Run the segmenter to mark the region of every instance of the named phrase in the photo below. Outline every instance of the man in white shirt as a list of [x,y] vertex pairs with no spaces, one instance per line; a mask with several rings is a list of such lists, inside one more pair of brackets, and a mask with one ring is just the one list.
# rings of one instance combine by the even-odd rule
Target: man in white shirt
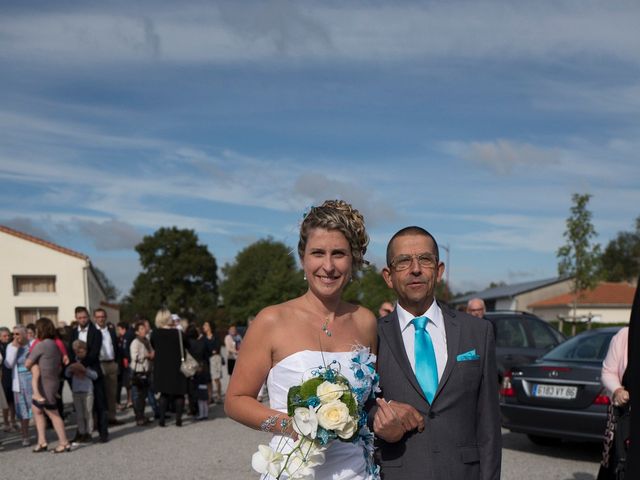
[[438,480],[444,478],[472,480],[500,480],[501,444],[499,405],[495,387],[495,347],[491,322],[449,309],[435,300],[434,291],[444,272],[444,263],[440,262],[437,243],[430,233],[419,227],[407,227],[394,234],[387,247],[387,266],[382,270],[385,281],[398,295],[398,303],[395,311],[379,320],[378,370],[382,395],[370,412],[375,433],[379,439],[378,450],[382,475],[385,480]]
[[118,359],[116,358],[117,346],[117,338],[115,329],[111,323],[107,324],[107,313],[103,308],[94,309],[93,315],[96,326],[102,335],[102,343],[99,357],[101,369],[104,377],[106,398],[108,411],[108,421],[110,425],[118,425],[123,423],[116,418],[116,401],[117,387]]
[[93,381],[94,395],[94,410],[97,416],[97,424],[101,442],[106,442],[109,440],[108,429],[108,410],[106,402],[105,386],[103,373],[101,367],[100,356],[102,349],[103,336],[96,326],[90,320],[89,313],[86,307],[82,306],[75,307],[75,319],[78,325],[73,331],[71,340],[81,340],[87,344],[87,353],[84,359],[77,360],[72,349],[70,349],[70,354],[72,358],[72,366],[71,371],[78,369],[82,370],[86,367],[90,368],[98,374],[98,378]]

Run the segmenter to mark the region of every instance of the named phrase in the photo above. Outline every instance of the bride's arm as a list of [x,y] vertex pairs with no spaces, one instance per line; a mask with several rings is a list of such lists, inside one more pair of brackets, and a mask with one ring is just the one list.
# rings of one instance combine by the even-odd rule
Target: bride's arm
[[224,406],[226,414],[235,420],[252,428],[276,433],[293,434],[290,418],[286,413],[271,409],[256,400],[261,387],[265,381],[272,366],[272,355],[274,336],[278,334],[278,321],[276,308],[268,307],[259,313],[250,326],[243,340],[236,364],[228,387]]

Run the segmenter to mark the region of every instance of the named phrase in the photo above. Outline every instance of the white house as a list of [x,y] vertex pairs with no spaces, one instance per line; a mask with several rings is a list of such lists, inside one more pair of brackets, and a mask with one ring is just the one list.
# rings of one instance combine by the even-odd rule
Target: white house
[[107,303],[105,292],[96,275],[88,256],[55,244],[15,230],[0,224],[0,326],[10,326],[30,323],[42,316],[50,317],[56,324],[62,321],[68,324],[73,320],[75,307],[81,305],[92,311],[100,306],[107,311],[108,319],[115,323],[119,321],[119,312],[116,306]]
[[[636,286],[628,283],[601,282],[592,290],[586,290],[580,293],[577,299],[576,317],[580,318],[589,319],[594,322],[602,323],[623,324],[629,322]],[[571,292],[531,303],[528,306],[530,311],[548,321],[556,320],[560,317],[565,319],[572,316],[574,296]]]

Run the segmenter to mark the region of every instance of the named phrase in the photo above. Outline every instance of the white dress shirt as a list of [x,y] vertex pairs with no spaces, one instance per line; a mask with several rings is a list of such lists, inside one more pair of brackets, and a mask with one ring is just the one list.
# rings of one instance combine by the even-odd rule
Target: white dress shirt
[[89,328],[88,324],[83,328],[79,326],[78,327],[78,339],[86,343],[87,341],[88,330]]
[[[433,345],[436,359],[438,375],[438,382],[442,377],[448,357],[447,350],[446,335],[443,316],[442,312],[435,299],[428,310],[420,316],[425,316],[429,319],[425,327],[431,338]],[[415,329],[412,323],[411,323],[415,316],[402,308],[398,302],[396,309],[403,341],[408,358],[412,369],[415,374]]]
[[101,362],[102,361],[113,361],[115,358],[115,354],[114,347],[110,333],[109,329],[106,326],[103,328],[98,327],[98,329],[102,335],[102,344],[99,358]]

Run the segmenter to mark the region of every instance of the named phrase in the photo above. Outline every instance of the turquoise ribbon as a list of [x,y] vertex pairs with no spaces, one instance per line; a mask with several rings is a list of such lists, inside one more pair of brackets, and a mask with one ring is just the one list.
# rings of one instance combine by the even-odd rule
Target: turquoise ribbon
[[427,317],[423,316],[415,318],[411,322],[415,329],[415,369],[416,377],[424,393],[427,400],[431,404],[435,395],[438,384],[437,362],[431,337],[425,327],[428,321]]

